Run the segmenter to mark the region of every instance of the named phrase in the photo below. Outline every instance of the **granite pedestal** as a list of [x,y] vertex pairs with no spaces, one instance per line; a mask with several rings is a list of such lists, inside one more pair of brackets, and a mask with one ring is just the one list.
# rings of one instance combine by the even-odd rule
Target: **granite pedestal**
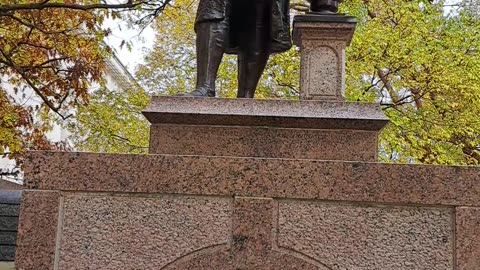
[[245,157],[284,158],[337,160],[376,161],[378,132],[389,122],[377,104],[310,101],[219,99],[199,99],[172,97],[154,97],[150,105],[145,109],[144,114],[152,124],[151,129],[150,153],[155,154],[224,156]]
[[[16,264],[18,269],[106,269],[369,269],[479,270],[480,263],[480,169],[472,167],[406,165],[383,164],[365,161],[374,159],[369,153],[376,151],[376,144],[370,149],[354,138],[362,132],[369,132],[372,138],[386,122],[376,105],[301,101],[268,101],[178,98],[155,98],[145,114],[152,123],[151,150],[160,154],[140,155],[117,155],[82,153],[30,152],[26,161],[26,179],[20,218]],[[292,147],[304,143],[317,150]],[[204,140],[209,138],[221,144],[224,149]],[[236,140],[247,134],[252,137],[241,143]],[[192,143],[196,134],[202,139],[198,144]],[[332,153],[323,153],[314,141]],[[235,152],[228,152],[230,144]]]

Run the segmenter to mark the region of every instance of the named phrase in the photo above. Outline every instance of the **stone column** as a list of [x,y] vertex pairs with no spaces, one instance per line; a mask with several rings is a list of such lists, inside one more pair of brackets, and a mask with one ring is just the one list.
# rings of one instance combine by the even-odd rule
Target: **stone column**
[[328,15],[308,14],[295,16],[294,21],[294,44],[300,47],[301,54],[300,87],[300,99],[312,99],[330,101],[344,101],[345,69],[345,48],[350,44],[356,25],[356,17],[340,15]]

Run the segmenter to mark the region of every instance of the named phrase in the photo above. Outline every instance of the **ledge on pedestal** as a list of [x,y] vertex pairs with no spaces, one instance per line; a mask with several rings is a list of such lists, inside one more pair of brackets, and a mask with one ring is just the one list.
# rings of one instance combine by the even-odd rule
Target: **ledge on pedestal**
[[165,124],[195,125],[230,126],[256,126],[309,129],[348,129],[370,131],[380,131],[389,121],[380,108],[379,104],[368,103],[329,102],[314,100],[309,101],[287,100],[228,99],[179,97],[158,96],[152,98],[150,105],[142,112],[152,125]]
[[152,124],[150,136],[150,154],[192,155],[246,157],[284,158],[330,160],[376,161],[378,145],[377,139],[378,133],[388,122],[378,104],[314,101],[282,100],[226,99],[178,97],[155,97],[143,113]]

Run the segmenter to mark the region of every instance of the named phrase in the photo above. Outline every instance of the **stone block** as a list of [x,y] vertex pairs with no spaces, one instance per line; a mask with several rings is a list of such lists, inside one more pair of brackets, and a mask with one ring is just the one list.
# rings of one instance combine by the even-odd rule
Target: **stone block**
[[[15,260],[15,246],[6,246],[2,245],[1,247],[0,245],[0,261],[3,262],[10,262]],[[12,270],[15,268],[11,268]]]
[[300,99],[310,99],[344,101],[345,73],[345,48],[350,44],[356,25],[356,18],[342,15],[299,15],[294,17],[294,43],[300,47],[301,56],[300,71]]
[[0,216],[7,216],[14,217],[18,217],[19,213],[20,206],[20,202],[17,203],[19,204],[0,204]]
[[234,255],[234,260],[233,264],[240,269],[253,269],[265,267],[271,264],[270,259],[273,247],[273,240],[272,238],[274,231],[273,225],[275,204],[273,200],[268,198],[263,199],[257,198],[236,198],[232,217],[233,221],[233,228],[232,247]]
[[225,198],[213,198],[166,196],[143,196],[119,195],[115,196],[90,194],[69,194],[64,197],[59,231],[60,239],[57,248],[57,261],[55,269],[91,269],[92,265],[97,269],[107,270],[128,269],[161,269],[178,258],[185,256],[195,251],[214,246],[226,245],[229,240],[231,229],[230,219],[232,204],[231,199]]
[[152,125],[166,124],[206,126],[238,126],[310,129],[360,130],[367,131],[380,131],[389,121],[382,111],[379,104],[371,103],[329,102],[314,100],[307,101],[301,100],[271,100],[203,98],[154,96],[146,109],[142,112]]
[[17,234],[16,231],[11,231],[13,232],[0,232],[0,246],[15,246],[16,244],[16,238]]
[[440,166],[333,161],[220,157],[155,155],[118,155],[85,153],[29,152],[25,169],[26,180],[24,185],[30,189],[99,192],[159,193],[278,198],[299,198],[317,200],[366,202],[480,207],[480,174],[478,168],[463,166]]
[[150,154],[157,154],[227,156],[244,157],[288,158],[336,160],[376,161],[378,145],[377,139],[379,131],[389,122],[377,104],[287,100],[199,99],[180,97],[153,97],[151,104],[142,112],[152,124],[150,138]]
[[476,270],[480,269],[480,208],[464,207],[458,207],[456,210],[456,244],[457,270]]
[[17,246],[15,262],[16,269],[21,270],[27,270],[54,269],[55,250],[56,244],[57,227],[59,214],[60,196],[60,192],[56,191],[24,191],[21,207],[18,231],[17,240]]
[[155,155],[115,155],[80,153],[31,152],[27,158],[25,187],[36,191],[26,190],[21,212],[17,265],[19,269],[88,269],[92,265],[99,269],[305,269],[335,270],[346,269],[372,270],[379,269],[417,269],[434,270],[453,269],[472,270],[478,267],[478,208],[480,204],[479,168],[468,167],[377,164],[379,163],[288,159]]
[[322,264],[300,254],[284,249],[277,248],[277,220],[278,204],[275,200],[268,198],[248,198],[236,197],[234,202],[232,216],[232,231],[231,240],[228,245],[222,248],[198,250],[195,252],[177,260],[169,265],[166,269],[217,269],[230,270],[245,269],[278,270],[283,269],[330,270]]
[[280,248],[296,251],[320,262],[333,270],[349,269],[366,270],[383,270],[387,269],[404,270],[416,269],[433,270],[453,270],[454,259],[453,250],[453,208],[408,207],[381,205],[363,205],[317,202],[279,201],[278,244]]
[[17,230],[18,222],[18,217],[13,217],[15,216],[9,217],[4,216],[0,217],[0,231],[15,231]]
[[297,129],[259,127],[219,126],[166,125],[165,125],[152,125],[150,134],[151,140],[149,154],[193,155],[248,157],[286,158],[303,159],[336,160],[376,161],[378,149],[378,132],[370,131]]

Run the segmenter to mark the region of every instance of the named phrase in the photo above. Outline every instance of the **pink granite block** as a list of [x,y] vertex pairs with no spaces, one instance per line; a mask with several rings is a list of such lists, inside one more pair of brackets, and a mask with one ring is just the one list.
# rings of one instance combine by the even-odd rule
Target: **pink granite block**
[[17,238],[16,260],[15,265],[17,270],[48,270],[54,268],[54,263],[56,240],[57,227],[59,212],[60,196],[60,192],[44,191],[35,191],[25,190],[23,194]]
[[404,270],[416,269],[433,270],[449,270],[453,269],[454,254],[453,249],[453,208],[414,207],[379,205],[365,205],[292,200],[279,202],[278,244],[280,248],[294,251],[305,256],[316,260],[333,270],[349,269],[368,270],[383,270],[387,269]]
[[300,256],[284,249],[280,250],[276,247],[277,221],[277,204],[273,199],[251,198],[239,198],[235,198],[232,219],[233,229],[230,244],[227,248],[221,247],[216,247],[203,250],[187,255],[168,265],[165,269],[213,269],[232,270],[243,269],[278,270],[283,269],[330,270],[323,265],[315,262],[308,258]]
[[198,251],[216,249],[226,245],[230,239],[231,227],[230,221],[232,204],[231,198],[171,196],[149,196],[94,194],[75,193],[66,195],[64,201],[61,227],[59,234],[61,238],[58,247],[58,262],[56,266],[58,270],[73,269],[99,269],[105,270],[132,269],[162,269],[178,259]]
[[151,104],[142,112],[152,124],[205,125],[234,126],[260,126],[311,129],[339,129],[380,131],[389,121],[380,108],[379,104],[354,102],[335,102],[313,101],[283,100],[235,99],[228,99],[214,98],[204,99],[185,97],[152,96]]
[[344,201],[461,206],[480,206],[480,170],[475,167],[466,167],[384,164],[356,162],[276,159],[213,157],[200,156],[138,155],[118,155],[41,152],[31,152],[25,167],[26,187],[34,189],[84,191],[157,193],[266,197],[275,198],[294,198]]
[[298,129],[273,128],[265,127],[195,126],[172,125],[151,125],[150,154],[195,155],[220,156],[280,158],[338,160],[376,161],[378,145],[377,139],[378,132],[372,131],[332,130]]
[[240,198],[236,198],[233,219],[233,247],[235,266],[244,269],[256,269],[260,267],[271,265],[270,261],[273,243],[274,229],[273,225],[274,213],[274,203],[273,199]]
[[458,207],[456,210],[456,242],[457,270],[476,270],[480,269],[480,208],[462,207]]
[[[184,163],[177,160],[183,158],[172,156],[110,155],[78,153],[31,152],[25,166],[26,176],[25,185],[32,189],[39,189],[73,191],[101,191],[153,193],[197,194],[210,195],[229,195],[234,193],[234,184],[228,176],[235,164],[227,161],[222,163],[223,171],[208,169],[217,166],[216,161],[194,158]],[[59,170],[61,171],[50,171],[50,169]],[[42,163],[45,167],[38,167]]]
[[307,99],[334,100],[344,101],[345,77],[345,49],[349,45],[354,33],[356,23],[351,17],[343,16],[337,16],[338,21],[334,22],[328,21],[314,20],[321,16],[301,15],[295,17],[293,34],[294,38],[294,43],[299,47],[301,52],[300,69],[300,99]]

